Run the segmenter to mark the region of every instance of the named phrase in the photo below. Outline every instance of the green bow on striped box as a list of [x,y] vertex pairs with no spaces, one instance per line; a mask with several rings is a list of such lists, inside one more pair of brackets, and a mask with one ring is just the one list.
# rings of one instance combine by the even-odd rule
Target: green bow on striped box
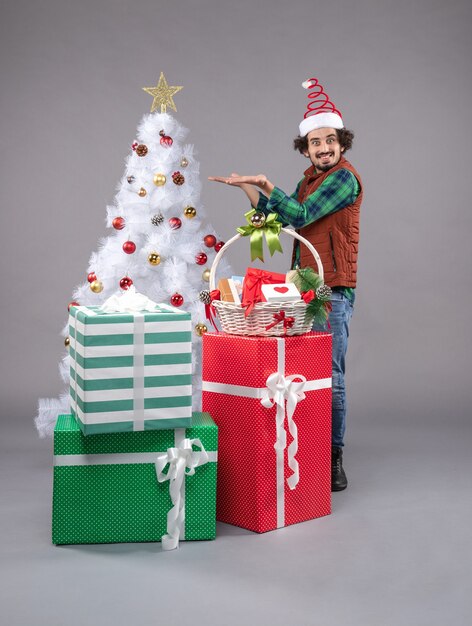
[[176,428],[190,426],[192,415],[192,335],[190,314],[165,304],[156,304],[154,311],[104,313],[99,306],[72,306],[69,313],[70,359],[70,386],[71,410],[84,434]]

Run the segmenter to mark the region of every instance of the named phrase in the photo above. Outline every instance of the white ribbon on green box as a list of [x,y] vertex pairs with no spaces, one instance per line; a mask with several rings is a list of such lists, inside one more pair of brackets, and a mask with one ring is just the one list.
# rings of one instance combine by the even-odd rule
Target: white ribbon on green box
[[187,427],[191,422],[192,387],[191,382],[191,315],[166,304],[156,304],[140,294],[125,292],[124,297],[113,296],[101,307],[70,307],[71,408],[85,434],[158,428]]
[[265,408],[270,408],[276,405],[276,439],[274,446],[276,453],[277,522],[277,528],[285,526],[285,498],[284,457],[287,444],[287,436],[285,428],[285,421],[292,437],[292,441],[287,450],[288,458],[288,464],[293,473],[285,480],[291,490],[295,489],[299,481],[299,466],[296,456],[298,448],[298,432],[294,417],[297,404],[305,398],[305,392],[331,388],[333,379],[327,378],[307,381],[305,377],[301,375],[285,376],[285,343],[284,338],[274,338],[277,343],[277,371],[269,375],[266,381],[266,386],[261,388],[220,383],[209,381],[203,381],[201,390],[211,392],[244,397],[258,399]]
[[[166,452],[147,452],[92,454],[54,454],[54,467],[114,465],[139,464],[153,463],[156,468],[156,477],[159,483],[169,480],[169,493],[173,505],[167,514],[167,532],[161,539],[163,550],[172,550],[178,548],[179,540],[185,540],[185,477],[195,475],[195,469],[208,463],[217,463],[218,451],[207,451],[199,438],[190,439],[185,437],[185,429],[177,428],[174,432],[174,447],[167,448]],[[164,472],[166,465],[169,465],[168,471]],[[199,450],[193,450],[195,446]]]
[[[167,534],[161,538],[163,550],[172,550],[178,547],[179,539],[185,527],[185,476],[194,476],[196,467],[206,464],[209,460],[209,456],[199,438],[192,439],[184,438],[176,447],[168,448],[166,453],[157,457],[155,466],[156,466],[157,481],[162,482],[169,480],[169,490],[173,506],[167,514]],[[200,448],[200,451],[194,451],[193,446]],[[163,470],[168,466],[167,473]]]

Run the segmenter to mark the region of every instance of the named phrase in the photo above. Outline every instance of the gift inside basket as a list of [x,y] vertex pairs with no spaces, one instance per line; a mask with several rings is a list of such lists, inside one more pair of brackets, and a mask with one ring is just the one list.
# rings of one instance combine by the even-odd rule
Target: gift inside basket
[[[311,330],[314,317],[314,306],[310,304],[311,300],[318,298],[318,303],[326,312],[325,319],[330,308],[330,297],[331,291],[323,282],[324,273],[320,256],[312,244],[295,231],[283,227],[276,219],[276,214],[265,215],[253,210],[245,214],[249,225],[239,228],[238,233],[223,246],[215,257],[211,268],[209,282],[210,291],[207,295],[207,311],[212,310],[218,316],[223,331],[231,334],[261,336],[287,336],[304,334]],[[265,235],[271,254],[276,250],[282,251],[278,237],[281,232],[302,242],[309,250],[313,256],[319,273],[310,270],[317,280],[318,288],[301,294],[300,299],[287,301],[281,300],[273,302],[266,301],[253,303],[246,308],[239,302],[222,301],[215,287],[216,270],[222,257],[232,245],[248,234],[251,240],[251,257],[263,260],[262,249],[263,234]],[[211,311],[207,314],[211,319]],[[284,291],[280,285],[279,290]]]

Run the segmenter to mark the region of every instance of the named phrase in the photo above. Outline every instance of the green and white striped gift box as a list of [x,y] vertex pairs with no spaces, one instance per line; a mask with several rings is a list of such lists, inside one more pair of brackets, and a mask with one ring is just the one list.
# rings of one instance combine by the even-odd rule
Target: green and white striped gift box
[[166,304],[155,304],[155,311],[145,311],[137,313],[105,313],[97,306],[71,306],[69,318],[70,354],[70,386],[71,408],[84,434],[190,427],[192,415],[192,386],[191,381],[192,353],[191,314]]

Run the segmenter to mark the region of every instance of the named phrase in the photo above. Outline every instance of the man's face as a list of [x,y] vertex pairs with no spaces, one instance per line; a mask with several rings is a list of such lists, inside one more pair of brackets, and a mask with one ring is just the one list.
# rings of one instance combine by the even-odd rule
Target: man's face
[[308,150],[304,153],[311,161],[314,166],[317,173],[326,172],[338,163],[344,150],[340,144],[337,135],[336,130],[332,128],[320,128],[309,132],[307,136],[308,144]]

